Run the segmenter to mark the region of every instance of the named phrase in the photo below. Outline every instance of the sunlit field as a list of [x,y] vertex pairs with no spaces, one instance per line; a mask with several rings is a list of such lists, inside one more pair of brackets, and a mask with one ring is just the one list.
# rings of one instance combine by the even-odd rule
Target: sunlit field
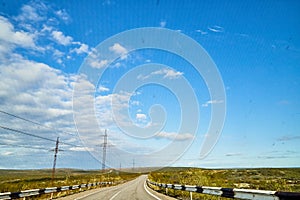
[[[188,168],[166,168],[149,174],[149,178],[150,180],[161,183],[179,184],[186,185],[209,186],[219,187],[236,188],[279,191],[296,192],[300,192],[300,168],[268,168],[246,169],[210,169]],[[188,199],[189,195],[189,192],[168,189],[168,195],[179,198]],[[215,196],[193,193],[193,199],[229,199]],[[166,194],[166,189],[156,187],[152,188]]]
[[[51,179],[52,170],[0,170],[0,192],[15,192],[23,190],[36,189],[44,188],[54,186],[52,187],[66,186],[98,182],[113,182],[114,185],[133,179],[139,175],[139,174],[119,172],[112,170],[108,170],[103,173],[100,171],[75,170],[73,169],[59,169],[55,171],[57,172],[52,184],[52,177]],[[54,194],[54,197],[63,196],[85,190],[88,188],[84,188],[77,190],[73,190],[61,192]],[[50,195],[48,194],[37,197],[30,197],[36,199],[42,199],[46,198]],[[106,185],[100,186],[94,186],[90,188],[105,187]]]

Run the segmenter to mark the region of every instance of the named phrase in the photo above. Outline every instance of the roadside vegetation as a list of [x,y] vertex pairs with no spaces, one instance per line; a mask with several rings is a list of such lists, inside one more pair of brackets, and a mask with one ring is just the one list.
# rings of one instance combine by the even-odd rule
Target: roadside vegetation
[[[149,174],[149,179],[156,182],[163,183],[177,184],[188,185],[207,186],[250,189],[283,191],[290,192],[300,192],[300,168],[269,168],[247,169],[210,169],[188,168],[166,168],[153,172]],[[189,192],[167,189],[168,195],[181,199],[189,199]],[[193,193],[193,199],[229,199],[216,196]],[[166,189],[155,187],[153,189],[160,191],[158,192],[166,193]]]
[[[69,169],[56,169],[55,177],[52,184],[52,170],[0,170],[0,193],[5,192],[16,192],[24,190],[45,188],[48,187],[53,187],[66,186],[98,182],[113,182],[113,184],[118,184],[135,178],[141,174],[139,174],[120,172],[113,170],[107,170],[104,172],[94,170],[90,171]],[[54,194],[54,197],[59,197],[64,196],[75,193],[81,191],[87,190],[88,188],[82,188],[82,189],[66,191]],[[49,199],[50,194],[46,194],[41,196],[26,198],[27,199]],[[89,189],[100,187],[104,187],[105,185],[101,186],[94,186]]]

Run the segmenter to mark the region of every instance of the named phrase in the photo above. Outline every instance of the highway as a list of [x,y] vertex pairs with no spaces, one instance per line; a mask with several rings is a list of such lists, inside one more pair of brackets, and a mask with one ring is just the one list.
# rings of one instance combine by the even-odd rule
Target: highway
[[147,175],[143,175],[131,181],[116,186],[97,189],[84,192],[66,197],[62,198],[58,198],[61,200],[75,200],[73,199],[80,200],[97,200],[101,199],[106,200],[170,200],[175,199],[158,193],[154,191],[147,187],[145,182],[147,178]]

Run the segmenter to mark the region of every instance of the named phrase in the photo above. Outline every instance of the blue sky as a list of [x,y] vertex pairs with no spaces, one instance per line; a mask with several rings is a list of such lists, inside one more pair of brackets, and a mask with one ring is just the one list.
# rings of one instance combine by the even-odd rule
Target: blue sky
[[[60,151],[58,156],[57,167],[96,169],[101,167],[104,129],[108,129],[107,166],[117,168],[131,168],[134,159],[135,166],[158,166],[163,165],[205,167],[209,168],[256,167],[299,167],[300,149],[299,145],[300,137],[300,27],[300,3],[296,1],[172,1],[162,0],[140,1],[116,1],[112,0],[98,1],[15,1],[1,0],[0,5],[0,124],[0,168],[51,168],[56,137],[60,137]],[[217,69],[208,68],[211,74],[218,72],[221,78],[223,90],[219,91],[220,98],[212,98],[210,92],[211,86],[185,57],[160,49],[134,49],[133,41],[138,40],[139,34],[128,40],[114,40],[125,31],[152,26],[158,30],[170,32],[175,36],[190,38],[204,48],[199,53],[207,52]],[[213,114],[212,106],[226,108],[225,123],[215,146],[205,158],[199,157],[204,140],[211,137],[209,129]],[[153,38],[159,44],[166,44],[171,38],[161,38]],[[186,55],[198,55],[193,49],[187,49]],[[181,42],[174,39],[174,49]],[[103,41],[115,41],[107,46]],[[227,97],[221,98],[222,91]],[[151,40],[152,32],[147,35]]]

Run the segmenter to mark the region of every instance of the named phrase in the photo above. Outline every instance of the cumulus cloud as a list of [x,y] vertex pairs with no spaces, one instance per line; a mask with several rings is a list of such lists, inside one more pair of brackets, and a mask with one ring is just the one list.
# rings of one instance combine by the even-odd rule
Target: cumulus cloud
[[52,36],[54,40],[58,43],[67,46],[65,45],[70,45],[72,43],[73,39],[71,36],[65,36],[63,32],[59,31],[52,31]]
[[66,23],[70,21],[71,19],[69,15],[66,11],[65,9],[60,9],[62,10],[57,10],[55,13],[57,16],[65,22],[66,22]]
[[13,25],[11,24],[7,18],[0,16],[0,30],[1,28],[0,35],[0,45],[3,46],[9,46],[13,45],[19,47],[27,47],[32,48],[36,47],[34,40],[34,35],[28,32],[22,31],[17,31],[15,30]]
[[154,75],[158,74],[159,75],[163,75],[164,78],[175,79],[181,77],[183,74],[183,72],[176,71],[172,69],[165,69],[167,68],[157,71],[153,72]]
[[94,68],[98,68],[99,69],[104,67],[110,62],[107,60],[92,60],[91,58],[90,62],[90,66]]
[[147,119],[147,116],[145,114],[141,113],[137,113],[136,116],[136,120],[139,121],[143,121]]
[[23,59],[13,60],[10,64],[0,65],[2,72],[0,75],[1,79],[0,88],[0,98],[2,101],[2,109],[6,109],[9,108],[16,113],[23,114],[27,112],[34,113],[34,115],[42,116],[44,117],[39,119],[48,118],[71,114],[72,107],[71,96],[72,89],[70,85],[74,80],[73,76],[64,75],[60,70],[54,69],[45,64]]
[[150,78],[152,76],[158,75],[162,75],[164,77],[162,78],[171,79],[177,79],[181,77],[182,77],[183,73],[183,72],[172,70],[174,69],[164,68],[159,70],[149,73],[151,74],[145,75],[143,75],[141,74],[137,76],[137,79],[144,80]]
[[160,27],[164,28],[166,25],[166,21],[161,21],[160,23]]
[[121,59],[126,59],[127,57],[128,50],[120,44],[119,43],[115,43],[113,46],[109,47],[109,50],[113,52],[121,57]]
[[89,46],[86,44],[80,44],[80,46],[81,47],[77,48],[74,49],[70,51],[72,52],[76,52],[78,54],[89,53],[90,51],[89,50]]
[[157,138],[160,138],[172,140],[186,140],[193,139],[194,136],[192,134],[188,133],[184,133],[168,132],[163,131],[158,133],[154,136]]

